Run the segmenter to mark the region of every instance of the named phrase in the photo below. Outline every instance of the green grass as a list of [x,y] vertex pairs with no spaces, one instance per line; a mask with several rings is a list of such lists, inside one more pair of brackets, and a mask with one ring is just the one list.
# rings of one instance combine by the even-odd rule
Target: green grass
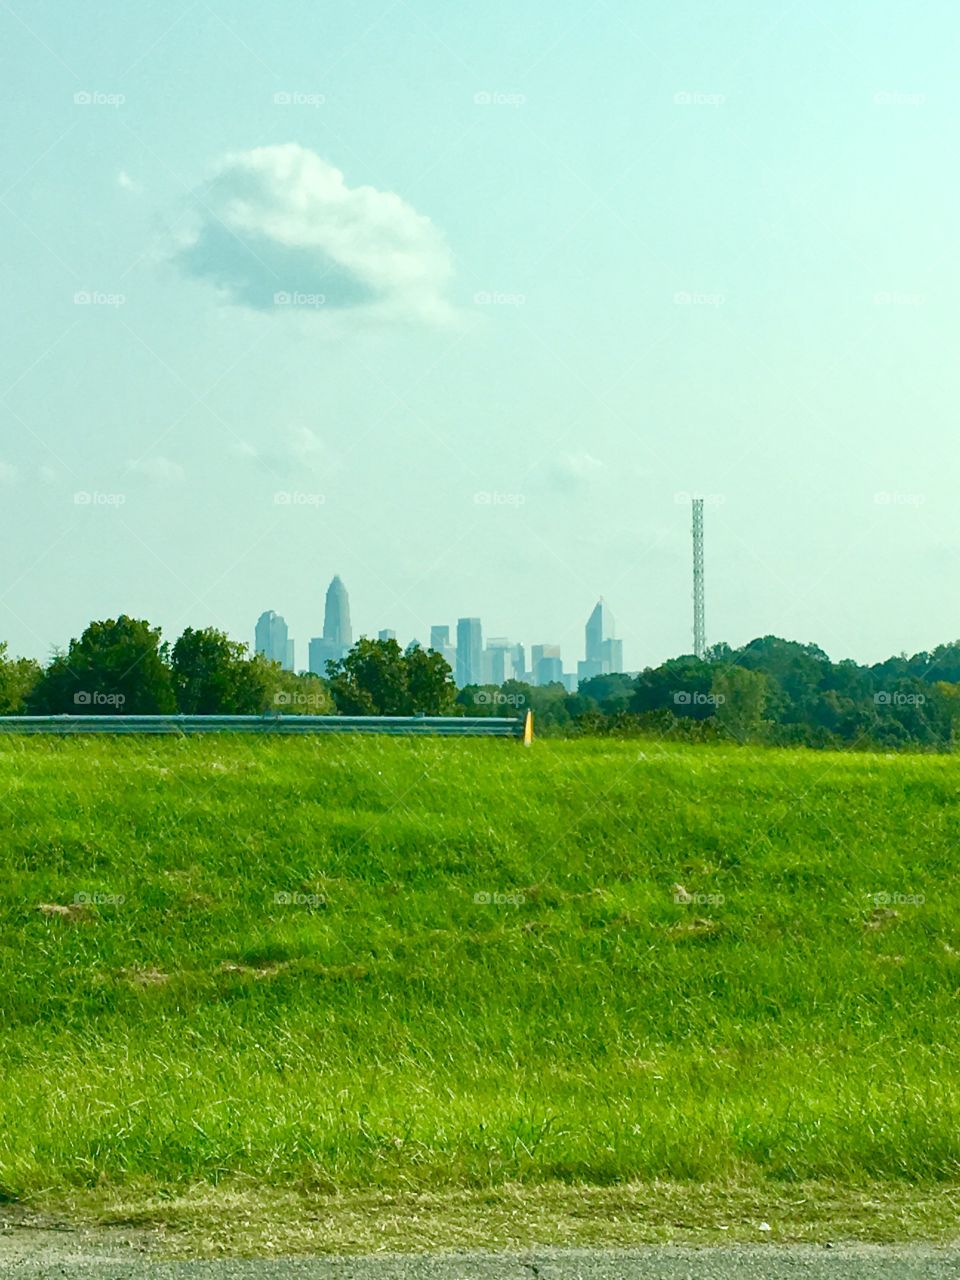
[[[759,1187],[809,1184],[945,1186],[960,1176],[960,926],[957,882],[960,764],[949,757],[830,755],[600,741],[504,742],[368,739],[204,740],[7,740],[0,742],[0,911],[0,1195],[42,1203],[64,1197],[196,1194],[198,1186],[268,1187],[298,1195],[481,1195],[511,1187],[680,1183]],[[37,909],[97,896],[62,916]],[[702,901],[675,902],[675,883]]]

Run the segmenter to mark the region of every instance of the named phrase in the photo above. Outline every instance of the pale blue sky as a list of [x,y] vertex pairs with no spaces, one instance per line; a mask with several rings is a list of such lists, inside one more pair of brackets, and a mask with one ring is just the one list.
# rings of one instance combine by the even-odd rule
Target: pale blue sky
[[[214,624],[247,641],[263,608],[284,613],[305,666],[307,638],[321,630],[325,585],[338,572],[349,588],[355,629],[427,638],[430,624],[480,614],[487,634],[561,644],[568,670],[582,654],[583,622],[601,593],[614,612],[630,669],[690,649],[689,512],[683,493],[707,495],[708,639],[739,643],[767,631],[820,643],[833,655],[869,660],[960,636],[954,581],[960,544],[956,402],[958,48],[960,14],[953,3],[777,3],[385,0],[248,2],[5,0],[0,5],[0,167],[4,329],[0,352],[0,634],[15,651],[43,657],[94,618],[127,612],[161,624],[172,640],[185,625]],[[324,305],[272,304],[274,292],[312,293],[326,280]]]

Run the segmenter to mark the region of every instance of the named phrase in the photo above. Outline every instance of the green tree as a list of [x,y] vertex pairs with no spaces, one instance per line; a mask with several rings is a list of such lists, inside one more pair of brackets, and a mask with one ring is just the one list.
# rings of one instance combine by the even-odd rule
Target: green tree
[[279,714],[329,715],[334,714],[336,709],[326,681],[316,674],[308,672],[295,673],[283,670],[277,663],[270,663],[269,668],[269,689],[267,697],[267,708]]
[[349,715],[381,715],[444,714],[452,709],[455,692],[450,668],[440,654],[412,644],[405,653],[395,640],[375,640],[361,638],[341,661],[327,663],[329,688],[339,713]]
[[767,726],[763,716],[770,692],[768,678],[761,672],[748,670],[738,665],[717,670],[712,683],[711,696],[715,704],[717,721],[723,730],[738,742],[745,742],[759,739]]
[[274,679],[270,663],[260,655],[251,655],[246,645],[229,639],[222,631],[210,627],[198,630],[187,628],[173,646],[171,657],[173,683],[179,712],[186,714],[259,714],[267,709]]
[[404,656],[407,671],[409,704],[413,714],[443,715],[452,713],[456,691],[450,666],[439,653],[432,650],[424,650],[419,644],[413,643],[408,648]]
[[28,709],[35,714],[157,714],[175,712],[176,704],[166,645],[161,642],[160,628],[152,628],[148,622],[122,615],[117,619],[91,622],[79,639],[72,639],[67,651],[56,655],[28,695]]
[[0,714],[5,715],[23,714],[27,701],[42,674],[39,664],[32,659],[22,658],[7,658],[7,642],[0,642]]

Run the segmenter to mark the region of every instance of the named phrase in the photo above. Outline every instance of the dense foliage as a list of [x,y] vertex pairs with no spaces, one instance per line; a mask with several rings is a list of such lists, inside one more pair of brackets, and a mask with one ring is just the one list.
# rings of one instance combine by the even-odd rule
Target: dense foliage
[[725,644],[714,646],[702,660],[686,655],[633,675],[603,675],[581,683],[576,694],[568,694],[560,684],[539,688],[511,682],[501,688],[472,686],[461,691],[457,700],[468,714],[507,714],[530,707],[541,732],[654,735],[685,740],[718,740],[818,747],[951,750],[960,729],[960,641],[909,657],[902,655],[869,667],[847,660],[833,663],[818,646],[764,636],[736,650]]
[[845,660],[834,662],[819,647],[765,635],[738,649],[716,644],[702,660],[686,654],[634,675],[607,674],[582,682],[576,694],[557,684],[537,687],[517,681],[455,690],[450,669],[440,654],[412,643],[405,651],[393,640],[360,639],[340,662],[328,663],[327,677],[286,672],[214,628],[187,629],[171,647],[148,622],[124,617],[92,623],[43,669],[34,660],[11,658],[0,642],[0,714],[142,714],[168,712],[211,714],[445,714],[510,716],[533,710],[538,732],[565,735],[645,735],[691,741],[727,741],[824,748],[951,750],[960,733],[960,641],[868,666]]

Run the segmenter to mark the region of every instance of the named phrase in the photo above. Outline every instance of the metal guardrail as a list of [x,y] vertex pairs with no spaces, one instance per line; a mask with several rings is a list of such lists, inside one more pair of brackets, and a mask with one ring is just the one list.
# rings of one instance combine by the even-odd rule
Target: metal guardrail
[[532,741],[532,713],[517,717],[340,716],[280,715],[105,715],[0,716],[0,734],[39,735],[186,735],[210,733],[237,733],[266,735],[303,736],[330,733],[352,733],[402,736],[417,735],[504,737],[522,740],[526,746]]

